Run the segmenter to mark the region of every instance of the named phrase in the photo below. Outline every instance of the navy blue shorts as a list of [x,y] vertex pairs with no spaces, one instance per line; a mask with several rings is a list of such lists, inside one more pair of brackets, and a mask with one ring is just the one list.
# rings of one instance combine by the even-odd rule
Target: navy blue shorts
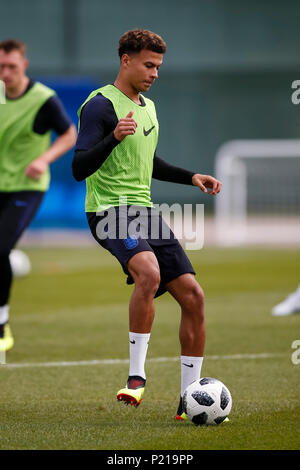
[[[154,253],[159,264],[161,281],[155,296],[156,298],[166,292],[166,284],[181,275],[187,273],[196,274],[188,258],[179,242],[172,231],[162,218],[160,214],[153,212],[150,207],[132,206],[122,206],[120,207],[115,207],[101,213],[89,212],[86,213],[88,222],[93,236],[98,243],[118,259],[127,277],[127,284],[133,284],[134,280],[128,270],[127,264],[131,257],[140,252],[146,251],[150,251]],[[134,212],[138,212],[134,216],[127,212],[128,207],[135,208]],[[140,207],[142,211],[143,217],[138,211]],[[130,233],[136,229],[134,234]],[[138,237],[136,234],[140,230]],[[113,213],[109,213],[112,209]],[[120,229],[122,233],[120,237]]]
[[38,209],[42,201],[44,194],[42,191],[31,191],[0,192],[0,255],[8,255],[32,220]]

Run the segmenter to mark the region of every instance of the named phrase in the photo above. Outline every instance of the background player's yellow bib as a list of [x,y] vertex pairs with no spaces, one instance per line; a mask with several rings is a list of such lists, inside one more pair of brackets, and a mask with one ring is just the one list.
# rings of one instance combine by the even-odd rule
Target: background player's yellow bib
[[12,100],[7,99],[5,104],[0,104],[0,191],[8,191],[35,190],[46,191],[49,185],[50,177],[49,168],[38,181],[26,176],[25,170],[29,163],[39,156],[49,148],[51,133],[50,131],[42,135],[34,132],[33,129],[35,117],[42,106],[55,92],[37,81],[28,92],[18,99]]

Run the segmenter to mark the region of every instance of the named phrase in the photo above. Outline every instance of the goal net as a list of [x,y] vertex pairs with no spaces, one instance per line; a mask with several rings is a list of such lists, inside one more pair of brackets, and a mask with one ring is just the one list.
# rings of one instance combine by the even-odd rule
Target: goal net
[[215,214],[215,235],[217,244],[226,246],[244,244],[300,244],[300,139],[298,140],[240,140],[228,142],[222,145],[216,156],[216,177],[221,180],[223,184],[221,192],[216,199]]

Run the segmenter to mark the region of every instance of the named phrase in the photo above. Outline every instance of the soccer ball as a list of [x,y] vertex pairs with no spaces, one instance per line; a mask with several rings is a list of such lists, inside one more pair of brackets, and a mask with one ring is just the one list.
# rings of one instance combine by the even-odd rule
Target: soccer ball
[[188,418],[196,425],[217,425],[224,421],[231,411],[232,403],[231,395],[227,387],[220,381],[214,378],[205,377],[195,381],[186,388],[183,397],[183,409]]
[[9,258],[12,270],[12,273],[14,277],[22,277],[26,276],[30,273],[31,269],[31,265],[30,261],[28,257],[23,251],[15,249],[10,252]]

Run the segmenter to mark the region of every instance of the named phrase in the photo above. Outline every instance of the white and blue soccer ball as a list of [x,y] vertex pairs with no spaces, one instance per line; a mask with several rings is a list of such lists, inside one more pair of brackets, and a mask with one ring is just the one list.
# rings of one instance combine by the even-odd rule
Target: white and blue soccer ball
[[195,381],[186,388],[183,397],[183,409],[188,418],[196,425],[217,425],[223,422],[230,413],[232,405],[232,398],[229,390],[222,382],[214,378],[205,377]]
[[10,253],[9,258],[12,270],[13,277],[24,277],[28,275],[30,273],[31,269],[31,263],[29,258],[26,253],[21,250],[17,249],[13,249]]

